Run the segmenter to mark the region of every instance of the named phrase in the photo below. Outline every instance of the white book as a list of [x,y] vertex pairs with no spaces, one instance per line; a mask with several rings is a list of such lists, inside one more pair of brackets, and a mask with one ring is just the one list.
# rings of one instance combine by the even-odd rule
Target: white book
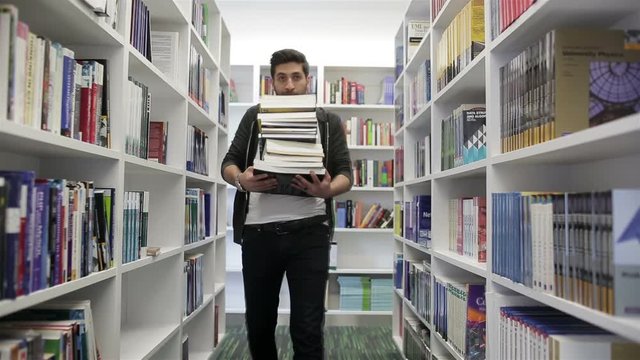
[[263,95],[260,100],[260,112],[292,112],[315,111],[316,105],[316,94],[305,94],[303,95]]
[[[16,48],[16,74],[15,91],[14,114],[14,121],[21,124],[24,120],[25,93],[27,57],[28,46],[29,26],[25,23],[19,22],[17,26]],[[0,46],[0,51],[3,51],[1,45]]]
[[283,120],[290,121],[317,121],[317,118],[315,112],[287,112],[285,113],[258,113],[256,117],[260,120],[276,120],[285,121]]
[[153,63],[157,68],[171,80],[174,82],[177,80],[177,58],[179,42],[179,32],[159,31],[151,31],[151,48]]
[[47,42],[42,37],[37,37],[34,39],[33,76],[33,87],[31,119],[33,128],[42,129],[42,114],[44,110],[43,86],[47,85],[49,84],[43,84],[44,80],[44,68]]
[[14,111],[13,104],[15,92],[15,62],[16,64],[15,37],[17,28],[18,16],[18,10],[14,5],[0,4],[0,112],[0,118],[5,118],[9,120],[14,120]]
[[268,154],[264,154],[263,159],[265,161],[278,161],[282,162],[287,161],[305,161],[318,162],[322,162],[323,157],[319,156],[302,156],[290,155]]
[[254,162],[254,169],[259,170],[270,173],[293,174],[308,174],[312,171],[318,175],[324,175],[325,171],[324,167],[307,167],[303,166],[299,167],[289,167],[275,166],[261,160],[257,159]]
[[288,155],[299,155],[320,156],[324,156],[322,145],[318,143],[311,143],[291,141],[281,140],[268,139],[265,145],[265,149],[266,153],[270,153]]

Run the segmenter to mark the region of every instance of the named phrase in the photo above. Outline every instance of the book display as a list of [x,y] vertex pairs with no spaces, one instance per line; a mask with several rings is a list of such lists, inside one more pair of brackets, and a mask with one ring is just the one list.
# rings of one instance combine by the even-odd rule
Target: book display
[[[637,239],[640,180],[640,146],[636,139],[640,133],[639,79],[636,75],[639,55],[637,23],[640,7],[636,1],[616,1],[614,7],[599,1],[517,0],[433,0],[411,1],[395,38],[396,77],[395,88],[396,116],[394,190],[394,267],[393,336],[397,346],[408,359],[634,358],[640,348],[640,324],[637,314],[640,285],[632,274],[637,272],[640,256]],[[426,24],[428,28],[416,48],[415,24]]]
[[[182,353],[191,359],[210,359],[218,340],[226,333],[225,303],[225,236],[227,187],[216,171],[228,145],[226,110],[228,106],[230,35],[214,0],[173,1],[169,0],[34,0],[12,1],[0,1],[0,214],[0,334],[0,355],[19,354],[21,358],[127,359],[178,359]],[[37,326],[35,333],[25,330]]]

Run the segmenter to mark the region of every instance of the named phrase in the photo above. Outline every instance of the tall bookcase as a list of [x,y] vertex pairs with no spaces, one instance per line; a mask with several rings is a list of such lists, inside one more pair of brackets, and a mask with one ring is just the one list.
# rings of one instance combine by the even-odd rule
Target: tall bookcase
[[[337,244],[336,269],[330,271],[327,293],[327,325],[367,325],[388,324],[391,317],[391,311],[358,311],[340,310],[340,288],[337,277],[343,275],[367,276],[371,278],[391,278],[392,267],[387,254],[393,251],[392,229],[371,229],[335,228],[334,240]],[[393,123],[394,106],[378,104],[383,88],[382,81],[385,76],[393,76],[393,67],[328,66],[311,64],[309,73],[315,78],[318,106],[335,113],[344,121],[354,117],[373,119],[375,123]],[[237,96],[230,104],[230,142],[240,120],[247,109],[260,101],[260,78],[270,74],[270,67],[266,65],[232,65],[231,75]],[[237,321],[243,322],[244,310],[244,296],[242,278],[241,247],[233,243],[232,228],[228,226],[227,239],[227,312],[229,318],[238,314]],[[324,102],[325,81],[335,82],[342,77],[365,85],[364,104],[356,105],[328,104]],[[336,202],[347,199],[363,201],[367,208],[374,203],[379,203],[385,208],[392,210],[393,187],[353,187],[351,191],[336,198]],[[361,159],[389,160],[393,158],[393,146],[361,145],[348,145],[352,160]],[[289,296],[285,278],[280,295],[279,319],[286,324],[289,312]],[[235,188],[229,187],[229,199],[233,199]],[[231,213],[230,208],[226,216],[230,219]]]
[[[506,296],[521,296],[530,304],[546,305],[636,342],[640,342],[640,321],[636,318],[611,316],[579,304],[525,286],[496,274],[492,266],[493,236],[491,195],[495,193],[518,191],[562,191],[571,192],[640,187],[640,147],[636,140],[640,132],[640,114],[630,115],[605,124],[532,146],[505,153],[501,151],[501,127],[500,68],[550,30],[562,27],[581,26],[626,29],[634,27],[640,14],[640,4],[635,1],[618,1],[614,4],[597,1],[538,0],[498,36],[492,37],[490,22],[499,12],[491,9],[498,1],[484,0],[485,48],[445,86],[438,90],[437,81],[438,45],[446,28],[469,1],[465,0],[428,1],[412,0],[409,5],[396,36],[396,58],[399,65],[395,89],[399,115],[404,122],[396,131],[396,146],[404,145],[404,181],[395,184],[394,201],[411,201],[415,195],[431,195],[431,247],[420,246],[402,236],[394,235],[394,253],[403,255],[403,259],[428,265],[431,272],[428,303],[431,313],[421,315],[405,296],[406,270],[400,270],[403,287],[396,290],[393,314],[393,337],[401,352],[409,330],[405,326],[406,318],[419,323],[431,331],[427,341],[433,358],[465,358],[436,332],[433,313],[434,277],[442,277],[457,282],[484,283],[486,291],[486,359],[496,359],[500,342],[498,325],[499,315],[493,308]],[[461,104],[486,104],[487,159],[441,171],[441,122]],[[487,196],[486,223],[487,259],[482,263],[449,250],[450,213],[449,200],[472,196]],[[431,98],[412,112],[409,92],[412,82],[429,59]],[[414,144],[430,135],[430,173],[416,178],[414,174],[415,161]],[[407,26],[413,20],[429,21],[428,31],[410,59],[407,55]],[[433,15],[432,3],[445,3],[439,11]]]
[[[111,116],[111,148],[105,148],[12,122],[0,114],[0,167],[4,170],[34,170],[37,177],[62,178],[72,180],[94,180],[96,187],[115,188],[114,265],[110,269],[10,300],[0,300],[0,317],[54,299],[91,299],[96,336],[103,359],[180,359],[183,338],[188,337],[190,359],[209,359],[214,352],[214,337],[223,338],[225,331],[225,262],[226,184],[216,171],[228,145],[227,115],[230,67],[229,56],[230,34],[214,0],[206,0],[208,35],[204,41],[191,22],[193,1],[161,0],[146,1],[150,16],[151,30],[178,32],[179,40],[175,81],[170,79],[129,43],[133,0],[117,0],[117,28],[110,27],[80,0],[1,1],[15,4],[19,10],[19,19],[29,25],[31,32],[58,42],[75,52],[75,58],[100,58],[108,60],[109,97]],[[151,96],[151,119],[169,122],[167,165],[125,154],[125,119],[130,100],[127,95],[128,76],[148,85]],[[122,264],[124,191],[143,190],[150,192],[148,245],[160,247],[160,254],[154,258],[141,254],[141,259]],[[211,226],[211,236],[185,246],[185,188],[198,187],[211,194],[211,218],[205,219]],[[203,253],[203,304],[187,316],[183,316],[185,293],[183,266],[185,255]],[[189,50],[192,45],[197,49],[212,76],[208,111],[204,110],[188,95]],[[209,138],[208,157],[209,176],[186,171],[188,125],[198,126]]]

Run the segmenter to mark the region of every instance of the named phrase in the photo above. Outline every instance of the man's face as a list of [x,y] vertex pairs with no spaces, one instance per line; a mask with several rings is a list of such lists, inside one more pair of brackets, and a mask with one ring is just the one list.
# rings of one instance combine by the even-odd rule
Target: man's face
[[303,71],[303,65],[295,62],[290,62],[275,66],[275,73],[273,82],[275,91],[277,95],[301,95],[306,94],[307,90],[308,80]]

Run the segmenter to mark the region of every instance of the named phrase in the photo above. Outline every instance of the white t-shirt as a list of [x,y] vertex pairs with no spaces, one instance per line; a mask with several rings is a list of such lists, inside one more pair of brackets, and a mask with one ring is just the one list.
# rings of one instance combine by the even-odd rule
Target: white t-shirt
[[252,192],[249,197],[249,208],[245,224],[259,224],[307,218],[313,216],[326,214],[326,207],[324,199],[315,197],[306,197]]

